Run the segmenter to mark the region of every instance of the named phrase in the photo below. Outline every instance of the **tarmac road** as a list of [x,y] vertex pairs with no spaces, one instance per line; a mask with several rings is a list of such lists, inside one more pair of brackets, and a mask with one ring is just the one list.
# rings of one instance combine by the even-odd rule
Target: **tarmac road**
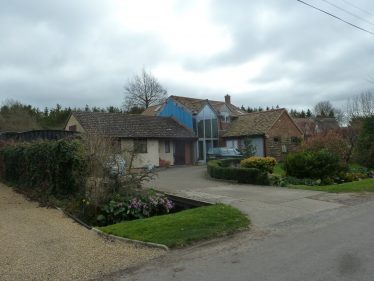
[[249,185],[239,185],[231,182],[217,181],[206,176],[206,167],[178,167],[160,172],[158,177],[151,185],[161,190],[188,197],[213,202],[220,202],[233,205],[249,215],[253,224],[253,230],[205,245],[200,245],[182,250],[175,250],[158,260],[136,270],[126,271],[105,280],[160,281],[178,280],[183,281],[220,281],[256,281],[269,280],[280,281],[351,280],[355,281],[374,280],[374,194],[326,194],[328,193]]
[[339,280],[370,281],[374,280],[374,200],[365,203],[327,210],[285,222],[273,226],[273,230],[267,233],[255,229],[246,233],[241,233],[227,240],[217,241],[208,245],[201,245],[185,250],[176,250],[145,267],[113,276],[113,280],[170,281],[196,281],[200,280],[209,281],[246,281],[250,280],[259,281],[269,280],[284,281],[301,280],[305,281],[326,280]]

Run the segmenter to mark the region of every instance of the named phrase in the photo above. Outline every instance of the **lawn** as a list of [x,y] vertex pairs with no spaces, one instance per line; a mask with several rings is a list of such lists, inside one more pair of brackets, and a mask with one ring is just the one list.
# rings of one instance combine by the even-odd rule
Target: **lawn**
[[181,247],[192,243],[196,241],[208,239],[225,235],[248,227],[250,222],[246,216],[238,210],[229,206],[221,204],[206,206],[187,210],[176,213],[137,220],[124,222],[100,228],[103,232],[114,235],[127,238],[149,242],[157,243],[165,245],[169,247]]
[[322,186],[318,186],[296,185],[289,185],[288,188],[299,189],[305,189],[310,190],[323,191],[333,193],[354,192],[374,192],[374,179],[366,179],[358,181],[357,181],[340,184]]

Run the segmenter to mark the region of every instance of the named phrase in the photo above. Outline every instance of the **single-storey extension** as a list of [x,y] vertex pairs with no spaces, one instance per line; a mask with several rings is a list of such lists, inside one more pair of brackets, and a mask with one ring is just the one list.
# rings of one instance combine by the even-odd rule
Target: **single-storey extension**
[[65,126],[65,130],[70,131],[75,131],[83,133],[87,133],[88,137],[91,135],[98,135],[108,137],[117,140],[121,149],[133,149],[137,152],[134,160],[133,167],[138,168],[148,165],[159,166],[169,162],[170,165],[191,164],[194,162],[193,144],[195,143],[197,138],[191,130],[170,117],[152,116],[136,115],[117,113],[89,112],[73,112],[70,116]]

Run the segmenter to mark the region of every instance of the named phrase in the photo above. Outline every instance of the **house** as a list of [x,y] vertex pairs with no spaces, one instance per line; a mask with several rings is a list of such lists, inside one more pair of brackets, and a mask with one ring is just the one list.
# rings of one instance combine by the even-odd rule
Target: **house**
[[225,146],[225,143],[222,137],[230,126],[231,122],[241,115],[246,114],[241,109],[231,104],[231,99],[229,95],[226,95],[224,101],[218,101],[177,96],[172,95],[162,104],[149,107],[142,114],[146,116],[162,116],[175,118],[177,121],[195,132],[198,139],[194,146],[195,156],[196,161],[206,162],[207,153],[210,147]]
[[340,129],[340,127],[336,119],[335,118],[325,117],[318,117],[314,118],[293,118],[294,121],[298,127],[302,130],[304,134],[304,138],[307,139],[315,135],[316,134],[326,133],[330,131],[335,131]]
[[304,135],[304,139],[306,140],[316,134],[316,122],[311,118],[293,118],[294,121],[298,127],[302,130]]
[[193,146],[197,138],[191,129],[179,123],[171,117],[135,115],[116,113],[90,112],[73,112],[70,116],[65,126],[65,130],[109,137],[117,141],[121,149],[131,148],[136,150],[136,157],[134,163],[134,168],[143,167],[146,165],[160,166],[167,161],[172,165],[179,164],[191,164],[194,162],[193,153]]
[[238,118],[232,122],[231,126],[223,136],[226,141],[226,147],[232,147],[239,148],[244,145],[244,141],[246,138],[250,138],[254,147],[256,148],[256,156],[270,156],[274,157],[278,160],[282,160],[284,155],[289,152],[295,151],[298,147],[303,137],[303,133],[298,127],[285,109],[276,109],[267,111],[257,112],[250,113],[238,116]]
[[335,118],[331,117],[317,117],[315,118],[316,128],[316,133],[324,133],[333,130],[338,130],[340,127],[338,122]]

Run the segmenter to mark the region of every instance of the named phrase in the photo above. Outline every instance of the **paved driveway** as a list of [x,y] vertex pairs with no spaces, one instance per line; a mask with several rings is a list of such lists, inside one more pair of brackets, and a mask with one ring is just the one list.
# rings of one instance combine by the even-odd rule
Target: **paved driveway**
[[222,202],[236,207],[248,214],[251,219],[253,224],[262,227],[266,227],[289,220],[316,213],[320,211],[337,208],[344,205],[334,202],[329,202],[322,198],[328,198],[325,193],[321,192],[301,190],[296,190],[277,187],[261,186],[242,184],[236,184],[231,182],[214,180],[208,177],[205,166],[185,166],[181,167],[174,167],[164,170],[158,172],[158,177],[148,185],[162,191],[190,198],[202,200],[210,202]]

